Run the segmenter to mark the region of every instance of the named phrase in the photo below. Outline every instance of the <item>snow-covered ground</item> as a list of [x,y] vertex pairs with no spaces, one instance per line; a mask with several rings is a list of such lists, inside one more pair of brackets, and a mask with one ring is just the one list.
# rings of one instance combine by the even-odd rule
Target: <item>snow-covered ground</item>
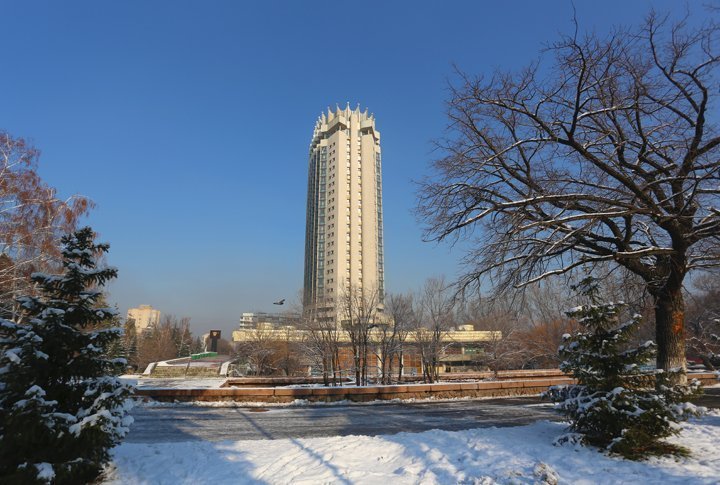
[[[462,401],[479,401],[539,397],[541,394],[528,394],[520,396],[508,396],[504,397],[490,396],[481,397],[471,396],[448,398],[436,398],[432,397],[400,399],[401,398],[364,401],[339,400],[335,401],[310,401],[306,399],[298,399],[288,402],[234,401],[179,401],[171,402],[136,399],[133,407],[146,408],[190,408],[199,407],[222,408],[234,408],[309,407],[350,406],[366,406],[396,404],[457,402]],[[554,403],[546,402],[526,405],[531,406],[554,407]]]
[[[139,389],[205,389],[220,388],[228,379],[224,377],[210,378],[187,378],[183,377],[173,378],[159,378],[145,377],[134,374],[128,374],[120,377],[123,381],[136,386]],[[289,388],[326,387],[321,383],[315,384],[298,384],[274,387]],[[409,383],[402,386],[419,386],[424,385],[423,383]],[[343,388],[369,387],[373,386],[357,386],[346,384]],[[713,385],[707,385],[703,387],[707,388],[720,387],[720,383]],[[447,383],[451,383],[451,381],[439,381],[438,384]],[[452,381],[453,384],[459,381]]]
[[672,440],[689,448],[692,456],[685,458],[654,458],[644,462],[632,462],[602,454],[594,449],[571,445],[556,447],[552,445],[553,439],[564,431],[564,424],[543,421],[527,426],[508,428],[487,428],[453,432],[436,430],[420,433],[400,433],[395,435],[240,441],[159,443],[155,444],[124,443],[113,450],[115,468],[110,471],[106,484],[268,483],[275,484],[296,483],[429,484],[521,484],[530,483],[605,484],[638,483],[717,484],[720,476],[720,412],[712,414],[683,425],[683,432]]

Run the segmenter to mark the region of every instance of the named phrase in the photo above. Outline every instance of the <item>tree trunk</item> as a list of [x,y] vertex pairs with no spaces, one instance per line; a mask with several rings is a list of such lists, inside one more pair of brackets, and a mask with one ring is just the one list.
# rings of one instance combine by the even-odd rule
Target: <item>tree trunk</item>
[[398,365],[399,369],[398,370],[398,382],[402,382],[403,380],[403,366],[404,368],[403,361],[403,349],[401,348],[399,352]]
[[363,343],[362,362],[362,377],[363,385],[368,385],[368,355],[369,357],[367,339],[365,339]]
[[323,370],[323,374],[322,374],[324,386],[327,387],[329,386],[328,371],[328,365],[327,358],[323,358],[322,361]]
[[336,349],[332,354],[333,370],[333,387],[338,385],[342,386],[342,371],[340,367],[340,362],[338,352]]
[[385,349],[382,347],[380,347],[377,352],[375,363],[375,377],[376,381],[383,385],[387,384],[385,357]]
[[684,315],[684,302],[681,285],[673,285],[673,287],[666,287],[655,296],[656,337],[658,349],[657,356],[657,368],[665,370],[682,370],[673,382],[679,384],[686,384],[687,380],[686,371],[685,344]]
[[381,369],[382,377],[382,382],[388,386],[391,382],[391,376],[392,356],[392,352],[388,349],[382,350],[382,359],[381,363],[382,365]]
[[360,360],[359,356],[357,353],[358,351],[356,350],[356,354],[354,357],[354,363],[356,379],[356,386],[361,386],[361,377]]
[[382,362],[383,368],[381,369],[383,381],[386,385],[390,385],[392,382],[392,352],[390,352],[388,358],[384,358]]

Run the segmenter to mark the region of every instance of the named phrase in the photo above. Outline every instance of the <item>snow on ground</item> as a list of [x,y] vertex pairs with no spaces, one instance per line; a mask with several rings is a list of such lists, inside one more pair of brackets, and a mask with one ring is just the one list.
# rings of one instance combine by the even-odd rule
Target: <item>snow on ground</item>
[[[237,401],[175,401],[171,402],[140,399],[135,399],[134,407],[160,408],[167,407],[187,407],[240,408],[293,407],[315,407],[338,406],[366,406],[396,404],[423,403],[432,403],[462,401],[478,401],[519,398],[539,397],[541,394],[526,394],[528,395],[498,397],[494,396],[479,397],[475,396],[466,396],[450,398],[437,398],[433,397],[400,399],[379,399],[368,401],[353,401],[347,400],[327,401],[312,401],[305,399],[297,399],[287,402]],[[528,407],[555,407],[550,401],[524,405]]]
[[137,399],[134,406],[141,407],[155,408],[172,407],[190,407],[233,408],[246,408],[289,407],[330,406],[339,405],[343,406],[352,405],[359,405],[384,404],[396,402],[408,402],[409,400],[402,400],[398,399],[382,401],[378,400],[366,402],[355,402],[346,400],[342,400],[329,402],[315,402],[304,399],[296,399],[290,402],[284,402],[278,403],[255,401],[177,401],[171,402]]
[[527,484],[534,483],[589,484],[652,483],[703,484],[717,483],[720,476],[720,412],[683,424],[683,432],[672,440],[692,450],[689,458],[654,458],[644,462],[633,462],[602,454],[594,449],[571,445],[555,447],[551,441],[565,430],[564,424],[545,421],[526,426],[507,428],[487,428],[453,432],[436,430],[420,433],[403,433],[373,437],[365,436],[248,441],[192,442],[146,444],[125,443],[113,450],[115,468],[109,472],[106,484],[139,484],[240,483],[299,484],[335,483],[392,484]]

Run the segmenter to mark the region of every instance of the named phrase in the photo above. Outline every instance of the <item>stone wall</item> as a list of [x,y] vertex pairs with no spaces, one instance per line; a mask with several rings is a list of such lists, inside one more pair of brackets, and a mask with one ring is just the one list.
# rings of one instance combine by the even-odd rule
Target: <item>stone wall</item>
[[[411,399],[425,399],[429,398],[442,399],[468,397],[501,397],[537,394],[546,390],[549,386],[573,384],[574,380],[566,377],[536,378],[531,379],[428,384],[406,384],[382,386],[356,387],[352,386],[336,387],[316,387],[294,388],[285,387],[269,388],[244,388],[224,387],[213,389],[138,389],[135,395],[165,402],[212,401],[288,403],[297,400],[306,400],[312,402],[329,402],[345,400],[359,402],[378,400]],[[698,379],[705,385],[718,384],[718,375],[709,372],[693,374],[689,377]]]
[[442,399],[464,397],[492,397],[536,394],[545,390],[551,385],[569,384],[573,380],[565,378],[525,381],[508,381],[426,384],[414,384],[362,387],[264,388],[177,389],[169,389],[137,390],[136,395],[149,397],[159,401],[226,401],[249,402],[290,402],[299,399],[315,402],[329,402],[345,400],[360,402],[378,400],[438,398]]

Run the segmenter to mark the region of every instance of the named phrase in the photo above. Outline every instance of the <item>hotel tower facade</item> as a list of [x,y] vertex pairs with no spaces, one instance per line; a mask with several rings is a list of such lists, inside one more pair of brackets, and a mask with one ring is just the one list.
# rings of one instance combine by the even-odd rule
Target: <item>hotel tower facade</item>
[[384,262],[380,133],[376,130],[374,116],[357,108],[353,110],[348,106],[344,109],[337,108],[321,115],[315,125],[309,151],[303,305],[306,312],[313,311],[317,319],[324,321],[342,321],[340,300],[350,292],[359,290],[376,295],[379,310],[382,311],[384,300]]

